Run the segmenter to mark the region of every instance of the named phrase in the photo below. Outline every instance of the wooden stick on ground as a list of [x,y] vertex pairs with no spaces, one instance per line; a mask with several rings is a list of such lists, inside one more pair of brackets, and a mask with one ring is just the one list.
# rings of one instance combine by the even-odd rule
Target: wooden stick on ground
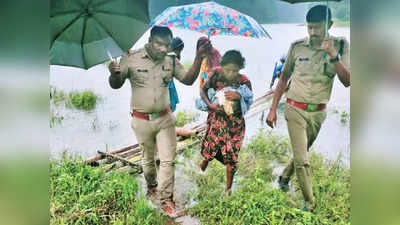
[[139,167],[140,165],[136,163],[131,162],[128,160],[124,158],[114,155],[112,155],[112,154],[100,151],[98,151],[98,153],[105,156],[106,157],[112,158],[120,161],[123,163],[133,167]]
[[[135,144],[133,145],[132,145],[119,149],[113,151],[108,154],[116,154],[133,149],[140,146],[138,145],[140,144]],[[105,158],[105,155],[99,154],[97,154],[97,155],[86,160],[86,162],[90,164],[94,162]]]

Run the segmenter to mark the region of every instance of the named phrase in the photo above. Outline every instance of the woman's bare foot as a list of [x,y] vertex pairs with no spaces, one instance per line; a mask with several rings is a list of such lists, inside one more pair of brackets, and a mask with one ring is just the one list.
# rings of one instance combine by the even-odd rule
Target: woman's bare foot
[[232,190],[230,189],[225,189],[224,193],[224,197],[227,198],[231,196],[232,192]]
[[203,172],[206,170],[206,169],[208,165],[208,160],[205,159],[201,162],[200,167]]

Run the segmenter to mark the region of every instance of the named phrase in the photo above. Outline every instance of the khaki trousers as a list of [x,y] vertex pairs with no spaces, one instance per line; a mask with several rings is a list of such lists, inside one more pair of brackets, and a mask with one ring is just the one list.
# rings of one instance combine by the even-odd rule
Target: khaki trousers
[[314,203],[314,200],[312,188],[312,183],[310,171],[310,163],[308,159],[308,151],[315,140],[318,134],[322,124],[326,118],[326,112],[325,110],[314,112],[308,112],[291,105],[287,104],[285,113],[285,117],[287,121],[288,130],[293,152],[293,157],[284,170],[282,174],[282,179],[289,181],[294,173],[296,173],[305,201],[310,203]]
[[[137,117],[133,117],[131,126],[143,151],[142,160],[142,165],[144,174],[148,187],[152,187],[157,186],[160,198],[160,202],[162,203],[173,200],[174,180],[174,161],[176,154],[176,146],[177,148],[175,125],[175,116],[171,113],[168,114],[153,120],[145,120]],[[155,157],[157,154],[157,148],[160,161],[160,165],[158,177],[158,182],[157,179],[157,175],[155,161]]]

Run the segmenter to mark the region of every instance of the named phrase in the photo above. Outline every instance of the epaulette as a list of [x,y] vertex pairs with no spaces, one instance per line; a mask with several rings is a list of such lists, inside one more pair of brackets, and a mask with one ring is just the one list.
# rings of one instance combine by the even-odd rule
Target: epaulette
[[145,49],[143,48],[139,49],[133,50],[128,50],[127,55],[128,56],[134,55],[139,53],[143,51]]

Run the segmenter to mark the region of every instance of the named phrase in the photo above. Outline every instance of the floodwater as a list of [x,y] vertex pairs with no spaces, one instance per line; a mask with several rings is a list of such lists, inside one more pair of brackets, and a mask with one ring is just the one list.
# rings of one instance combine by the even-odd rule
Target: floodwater
[[[55,66],[50,66],[50,85],[65,92],[89,89],[102,98],[94,110],[90,112],[85,112],[60,106],[51,106],[53,114],[64,117],[63,121],[52,128],[50,134],[50,147],[52,157],[58,157],[62,151],[66,151],[71,154],[80,155],[85,158],[95,154],[97,150],[111,150],[132,144],[136,142],[133,132],[130,126],[129,106],[130,98],[130,86],[127,81],[122,88],[117,90],[111,89],[108,84],[108,71],[105,65],[99,65],[87,70],[69,67]],[[264,26],[274,39],[260,39],[225,36],[218,36],[212,37],[212,45],[222,53],[230,49],[239,49],[246,59],[246,67],[240,72],[249,76],[253,86],[255,97],[260,96],[267,91],[275,63],[282,55],[286,54],[291,42],[307,35],[305,26],[294,24],[269,24]],[[331,99],[328,106],[328,116],[314,145],[315,150],[334,160],[340,152],[343,156],[345,161],[349,161],[350,138],[349,123],[341,123],[341,112],[350,112],[350,88],[344,88],[336,79]],[[177,111],[186,110],[197,111],[194,107],[194,101],[198,96],[198,80],[193,86],[186,86],[178,82],[176,84],[180,100]],[[196,40],[203,35],[195,32],[173,28],[174,35],[181,37],[185,43],[185,47],[182,53],[182,62],[190,62],[194,59]],[[265,124],[260,122],[260,115],[247,120],[246,138],[250,137],[260,128],[270,129]],[[350,27],[331,28],[331,35],[344,36],[350,41]],[[283,135],[287,135],[286,124],[281,114],[278,120],[278,126],[272,132]],[[146,32],[132,49],[138,49],[148,41],[149,32]],[[206,113],[200,111],[201,119],[206,119]]]

